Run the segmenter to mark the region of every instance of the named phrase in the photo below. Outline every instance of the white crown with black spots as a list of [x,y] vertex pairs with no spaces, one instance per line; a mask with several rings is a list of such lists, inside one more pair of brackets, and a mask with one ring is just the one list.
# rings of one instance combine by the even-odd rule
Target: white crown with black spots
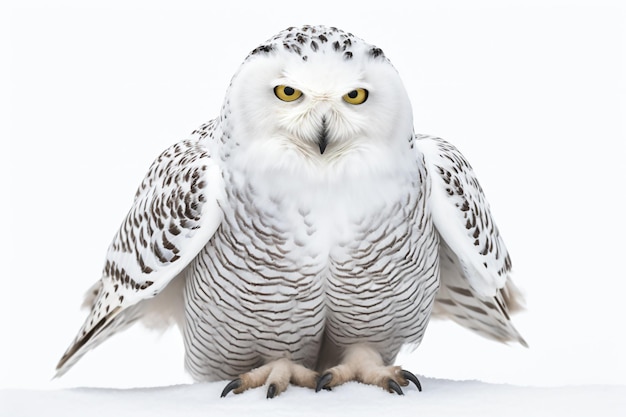
[[379,48],[366,42],[350,33],[333,27],[305,25],[301,27],[290,27],[282,31],[263,44],[253,50],[248,57],[260,54],[266,54],[281,49],[301,56],[304,61],[308,60],[309,54],[320,53],[325,53],[329,51],[343,55],[344,59],[348,60],[353,58],[354,54],[364,52],[368,54],[373,58],[377,58],[386,59],[383,51]]

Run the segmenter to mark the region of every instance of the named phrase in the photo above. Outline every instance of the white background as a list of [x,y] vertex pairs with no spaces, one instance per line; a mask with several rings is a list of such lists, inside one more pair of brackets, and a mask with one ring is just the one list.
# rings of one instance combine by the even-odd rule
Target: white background
[[250,50],[285,27],[303,24],[324,24],[338,26],[382,48],[401,74],[413,103],[416,131],[441,136],[456,144],[474,165],[513,260],[516,281],[527,295],[527,311],[513,318],[531,348],[501,345],[481,338],[451,323],[432,322],[418,351],[400,356],[399,363],[418,374],[436,378],[471,379],[527,385],[622,384],[626,373],[624,328],[625,252],[624,204],[626,141],[626,9],[617,1],[390,1],[204,1],[54,1],[3,3],[0,24],[2,85],[0,222],[0,387],[55,388],[72,386],[113,387],[170,385],[189,381],[182,369],[182,342],[175,330],[159,336],[136,327],[113,338],[88,354],[63,378],[50,382],[55,364],[73,338],[86,314],[78,309],[85,291],[100,275],[107,246],[131,204],[135,189],[155,156],[218,113],[229,79]]

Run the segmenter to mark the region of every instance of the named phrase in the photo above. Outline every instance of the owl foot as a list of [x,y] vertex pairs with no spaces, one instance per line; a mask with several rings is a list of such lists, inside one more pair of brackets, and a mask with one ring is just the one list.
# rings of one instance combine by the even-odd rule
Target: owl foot
[[417,377],[412,373],[403,369],[398,366],[384,366],[381,356],[379,353],[370,347],[362,345],[354,345],[347,349],[342,363],[334,367],[327,370],[318,380],[315,388],[317,393],[323,389],[329,389],[349,381],[357,381],[366,384],[378,386],[391,393],[395,393],[399,395],[404,395],[401,386],[408,386],[410,382],[414,383],[419,391],[421,391],[421,385]]
[[294,385],[311,388],[316,388],[317,378],[317,373],[301,365],[295,363],[287,359],[281,359],[274,361],[241,375],[227,384],[220,397],[224,397],[230,392],[238,394],[252,388],[256,388],[267,384],[267,398],[273,398],[286,390],[290,383]]

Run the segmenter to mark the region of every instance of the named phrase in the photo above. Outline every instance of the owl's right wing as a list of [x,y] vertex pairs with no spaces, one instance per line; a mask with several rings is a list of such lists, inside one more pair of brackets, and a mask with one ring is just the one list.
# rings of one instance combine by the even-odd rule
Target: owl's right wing
[[101,279],[92,287],[93,293],[89,298],[91,310],[77,336],[57,365],[57,376],[62,375],[86,352],[100,343],[115,332],[121,330],[137,320],[137,304],[158,294],[192,261],[211,238],[221,223],[223,216],[219,203],[224,194],[224,184],[220,169],[202,139],[214,129],[214,122],[209,122],[196,132],[200,137],[180,142],[165,150],[153,163],[137,191],[133,205],[109,247]]

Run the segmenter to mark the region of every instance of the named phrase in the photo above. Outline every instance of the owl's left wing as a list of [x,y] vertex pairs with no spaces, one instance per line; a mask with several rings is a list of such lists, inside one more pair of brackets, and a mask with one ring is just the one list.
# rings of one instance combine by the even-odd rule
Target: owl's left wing
[[108,249],[101,279],[92,287],[85,303],[91,310],[78,334],[57,365],[57,376],[62,375],[85,353],[116,332],[125,328],[142,317],[144,302],[158,295],[196,256],[209,241],[224,217],[218,202],[223,198],[224,186],[220,168],[211,155],[203,138],[214,126],[209,123],[196,132],[200,137],[179,142],[163,152],[153,163],[137,191],[134,202]]
[[510,322],[509,313],[521,308],[521,296],[510,278],[511,261],[503,240],[491,214],[489,206],[482,189],[469,163],[455,147],[442,139],[418,134],[413,142],[424,160],[430,181],[431,193],[428,202],[434,224],[440,236],[440,288],[436,298],[433,315],[449,318],[486,337],[502,341],[519,341],[523,346],[527,344]]

